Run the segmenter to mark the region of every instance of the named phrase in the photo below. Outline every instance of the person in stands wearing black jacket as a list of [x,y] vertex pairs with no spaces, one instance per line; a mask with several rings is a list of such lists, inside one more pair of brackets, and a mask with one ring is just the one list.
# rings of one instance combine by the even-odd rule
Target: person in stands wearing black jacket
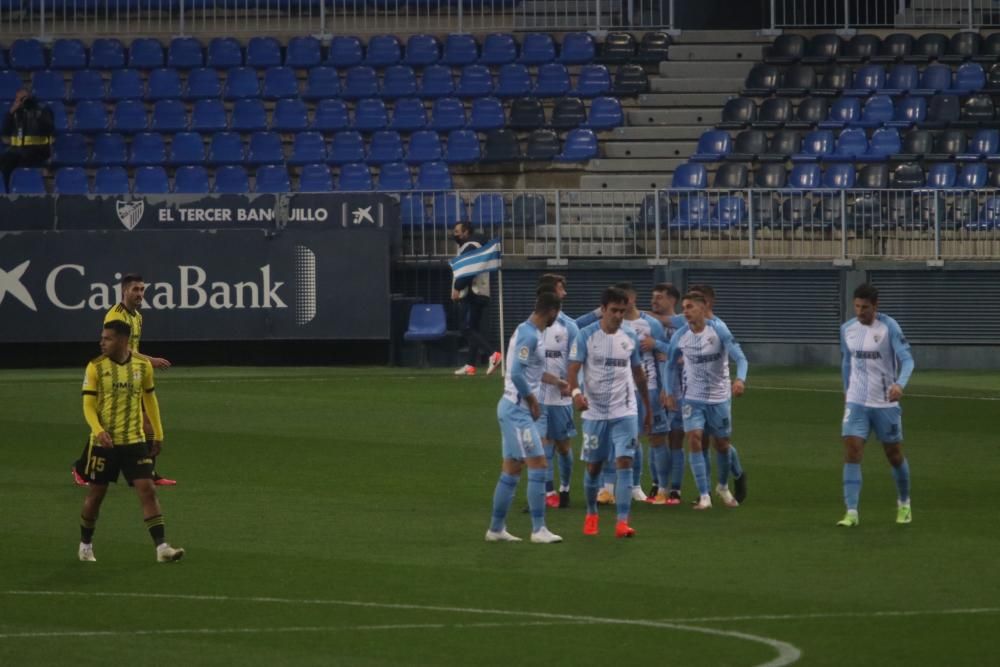
[[[459,303],[461,307],[461,333],[468,343],[468,355],[466,364],[455,371],[455,375],[475,375],[481,351],[487,353],[494,350],[489,359],[487,375],[491,374],[501,365],[502,355],[484,337],[480,329],[483,316],[490,304],[490,273],[482,273],[474,276],[453,280],[451,295],[452,301]],[[457,257],[482,247],[482,240],[474,235],[470,222],[457,222],[453,230],[453,237],[458,246]]]
[[2,171],[5,186],[9,189],[11,173],[18,167],[40,167],[46,164],[50,156],[54,124],[51,110],[43,106],[24,89],[17,91],[15,99],[3,123],[2,135],[9,147],[0,157],[0,171]]

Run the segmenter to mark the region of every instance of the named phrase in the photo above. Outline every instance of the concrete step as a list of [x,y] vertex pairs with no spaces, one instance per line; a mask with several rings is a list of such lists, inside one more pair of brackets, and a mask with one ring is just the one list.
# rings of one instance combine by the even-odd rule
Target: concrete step
[[630,126],[617,128],[609,134],[601,136],[606,146],[621,141],[660,141],[683,140],[697,140],[705,129],[703,125],[669,125],[665,126],[648,126],[644,127]]
[[675,44],[670,47],[669,60],[674,61],[683,61],[687,60],[700,61],[746,61],[755,62],[761,60],[762,54],[762,43],[744,44],[728,44],[707,44],[697,45]]
[[627,111],[627,125],[636,126],[697,125],[712,127],[721,121],[721,106],[714,108],[690,109],[644,109]]
[[632,173],[649,174],[666,171],[672,171],[680,164],[686,161],[687,157],[682,158],[629,158],[625,159],[603,158],[592,160],[586,164],[586,172],[615,173]]
[[[632,238],[631,230],[625,223],[625,209],[618,209],[616,218],[604,218],[610,222],[603,223],[595,221],[595,212],[584,212],[579,217],[572,220],[567,220],[565,214],[559,229],[564,242],[572,240],[581,241],[594,241],[592,240],[626,242]],[[552,224],[536,226],[536,239],[550,241],[555,241],[557,234],[556,225]],[[634,214],[635,206],[627,212],[630,217]]]
[[658,188],[665,188],[670,185],[672,173],[652,173],[648,174],[584,174],[580,179],[580,189],[603,190],[640,190]]
[[[739,88],[734,92],[703,92],[699,93],[685,92],[674,92],[670,94],[656,93],[649,93],[640,95],[637,101],[637,106],[641,108],[653,106],[667,108],[722,107],[728,99],[738,93]],[[742,80],[740,87],[742,89]]]
[[[567,241],[561,244],[561,255],[566,256],[619,256],[634,253],[634,245],[630,243],[582,242]],[[524,254],[531,256],[542,256],[549,257],[555,255],[556,242],[527,241],[524,245]]]
[[744,85],[745,77],[732,78],[726,77],[707,76],[703,78],[677,78],[655,77],[650,80],[650,88],[652,94],[661,93],[709,93],[738,94]]
[[666,61],[659,64],[659,73],[666,77],[675,78],[696,78],[719,77],[744,79],[755,63],[751,61],[723,62],[714,62],[710,63],[689,61]]
[[687,158],[696,151],[697,141],[689,140],[682,141],[649,141],[627,142],[606,142],[603,147],[604,158]]

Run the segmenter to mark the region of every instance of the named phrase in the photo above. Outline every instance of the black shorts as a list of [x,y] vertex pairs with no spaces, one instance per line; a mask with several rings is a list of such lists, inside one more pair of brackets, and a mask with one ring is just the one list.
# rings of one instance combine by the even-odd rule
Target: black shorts
[[149,453],[149,444],[145,442],[125,445],[116,445],[110,448],[101,447],[94,441],[90,442],[87,454],[83,462],[83,470],[78,472],[91,483],[98,485],[105,485],[117,482],[120,472],[130,484],[137,479],[152,479],[154,465]]

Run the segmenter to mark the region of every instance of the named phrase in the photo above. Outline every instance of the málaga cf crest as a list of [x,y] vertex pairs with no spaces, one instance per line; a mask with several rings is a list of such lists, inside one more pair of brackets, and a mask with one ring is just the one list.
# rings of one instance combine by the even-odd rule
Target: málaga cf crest
[[130,202],[118,201],[116,203],[117,214],[120,221],[129,231],[133,230],[140,222],[144,212],[144,199]]

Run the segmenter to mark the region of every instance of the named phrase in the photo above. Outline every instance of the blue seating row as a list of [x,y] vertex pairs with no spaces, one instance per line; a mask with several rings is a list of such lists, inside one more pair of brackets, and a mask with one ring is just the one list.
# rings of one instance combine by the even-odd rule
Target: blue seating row
[[830,95],[866,96],[878,92],[893,94],[931,95],[946,92],[964,93],[977,91],[987,87],[987,75],[982,65],[974,62],[960,64],[954,72],[950,65],[938,63],[927,65],[922,72],[914,64],[899,64],[888,70],[881,64],[863,65],[852,71],[848,66],[835,67],[819,75],[810,65],[797,65],[785,70],[773,65],[756,64],[748,74],[745,83],[745,93],[754,96],[767,96],[773,94],[789,96],[800,96],[812,93]]

